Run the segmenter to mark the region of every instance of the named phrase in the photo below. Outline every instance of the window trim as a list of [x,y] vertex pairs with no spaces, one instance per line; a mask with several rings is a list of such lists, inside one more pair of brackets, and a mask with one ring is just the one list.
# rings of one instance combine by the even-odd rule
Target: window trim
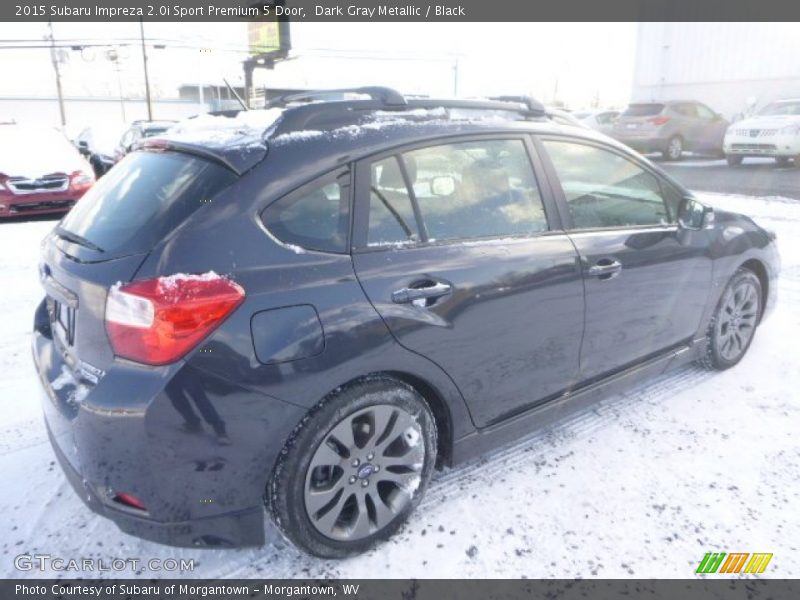
[[[345,163],[316,176],[311,179],[273,199],[257,211],[257,220],[262,229],[278,244],[284,247],[295,245],[305,251],[331,255],[348,255],[351,245],[353,226],[353,193],[354,169],[350,163]],[[274,232],[270,228],[265,221],[264,215],[275,204],[296,195],[301,195],[312,189],[326,185],[321,182],[338,183],[341,189],[340,203],[344,202],[347,208],[345,240],[341,251],[323,250],[308,247],[301,244],[283,240]],[[340,183],[340,178],[347,174],[346,183]]]
[[[624,150],[593,139],[554,134],[533,134],[533,138],[545,167],[556,199],[564,228],[568,232],[593,232],[643,230],[678,231],[677,214],[673,217],[666,201],[665,187],[670,188],[681,197],[686,196],[687,192],[675,184],[641,158]],[[593,147],[607,151],[629,161],[654,177],[659,185],[662,201],[668,217],[673,219],[670,223],[662,224],[645,224],[604,227],[578,228],[574,227],[565,194],[561,185],[560,179],[544,144],[545,141],[551,141],[573,143]]]
[[[466,242],[472,243],[489,242],[500,239],[532,239],[544,236],[564,233],[555,201],[552,196],[553,192],[537,149],[531,141],[529,131],[513,132],[502,132],[465,135],[451,135],[417,141],[381,151],[359,159],[353,169],[355,180],[353,188],[352,212],[353,218],[351,250],[353,254],[425,247],[433,247],[455,245]],[[504,140],[517,140],[521,142],[526,153],[543,208],[548,229],[538,232],[528,234],[504,235],[446,240],[429,241],[427,230],[413,190],[409,183],[407,169],[403,157],[404,153],[426,148],[478,141],[502,141]],[[421,239],[416,242],[412,241],[376,246],[368,246],[367,241],[369,222],[369,193],[371,185],[371,165],[392,156],[397,157],[408,190]]]

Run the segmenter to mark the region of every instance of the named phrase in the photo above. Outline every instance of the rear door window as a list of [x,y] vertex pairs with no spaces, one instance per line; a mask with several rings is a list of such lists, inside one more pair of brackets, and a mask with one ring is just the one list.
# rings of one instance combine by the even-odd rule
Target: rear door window
[[227,168],[204,159],[182,152],[135,152],[128,155],[94,185],[65,217],[60,228],[87,240],[102,250],[101,257],[108,258],[149,251],[170,232],[199,208],[236,180],[237,176]]
[[697,118],[697,113],[693,104],[689,103],[681,103],[673,105],[672,110],[677,114],[684,117],[691,118]]
[[522,140],[480,140],[425,148],[402,154],[403,160],[414,175],[412,182],[414,192],[429,238],[433,240],[453,240],[528,235],[544,231],[548,228],[543,206],[528,154]]
[[283,243],[306,249],[324,252],[343,253],[347,251],[347,236],[349,228],[349,170],[342,170],[325,175],[298,189],[268,206],[262,214],[263,223],[272,234]]
[[[434,241],[467,240],[508,236],[524,236],[546,231],[548,225],[542,201],[529,157],[522,139],[480,140],[432,146],[410,151],[373,163],[371,171],[371,189],[368,236],[368,245],[376,246],[423,240]],[[415,201],[419,215],[414,213]]]
[[420,240],[418,226],[401,165],[397,157],[393,156],[371,164],[370,202],[369,207],[369,226],[367,240],[368,246],[379,246]]

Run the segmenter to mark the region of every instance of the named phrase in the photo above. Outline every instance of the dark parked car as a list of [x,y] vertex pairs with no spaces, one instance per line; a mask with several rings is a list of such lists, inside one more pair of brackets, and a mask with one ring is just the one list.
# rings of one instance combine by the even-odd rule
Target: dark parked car
[[94,183],[95,179],[90,166],[62,133],[53,128],[35,127],[13,124],[1,124],[0,129],[0,218],[28,215],[63,213],[69,210]]
[[102,127],[89,126],[83,129],[74,140],[74,143],[82,155],[88,160],[92,167],[96,178],[103,176],[118,160],[118,149],[122,132],[120,127],[115,128],[107,124]]
[[643,152],[660,152],[667,160],[679,160],[684,151],[688,151],[723,156],[723,139],[729,123],[725,119],[703,104],[695,101],[667,101],[665,102],[635,103],[630,105],[617,119],[609,132],[611,136],[636,150]]
[[140,142],[144,139],[160,135],[164,133],[177,122],[170,120],[149,121],[143,120],[139,120],[131,123],[130,127],[122,134],[114,156],[115,161],[119,160]]
[[75,140],[75,144],[79,151],[90,163],[95,174],[98,179],[104,175],[135,146],[144,139],[163,134],[177,122],[173,121],[147,121],[142,120],[133,122],[121,131],[112,127],[87,127],[81,131]]
[[537,102],[412,100],[385,88],[365,88],[361,100],[302,103],[315,96],[287,99],[285,108],[265,111],[265,125],[148,140],[113,168],[44,241],[41,274],[47,294],[35,313],[33,352],[44,391],[43,405],[54,451],[81,499],[125,531],[147,539],[182,546],[234,546],[263,544],[265,508],[288,538],[312,554],[337,558],[360,552],[397,530],[421,499],[434,469],[462,462],[589,405],[599,397],[692,360],[723,370],[741,361],[763,316],[774,306],[778,260],[774,237],[745,216],[711,209],[641,156],[591,130],[553,124]]

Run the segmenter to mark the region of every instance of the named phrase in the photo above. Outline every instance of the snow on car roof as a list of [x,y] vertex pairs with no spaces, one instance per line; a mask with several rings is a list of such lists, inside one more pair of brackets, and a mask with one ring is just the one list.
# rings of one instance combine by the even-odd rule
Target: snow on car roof
[[92,172],[88,165],[75,148],[61,132],[51,127],[39,127],[27,125],[0,125],[0,173],[10,177],[36,178],[53,173],[70,173],[81,170]]

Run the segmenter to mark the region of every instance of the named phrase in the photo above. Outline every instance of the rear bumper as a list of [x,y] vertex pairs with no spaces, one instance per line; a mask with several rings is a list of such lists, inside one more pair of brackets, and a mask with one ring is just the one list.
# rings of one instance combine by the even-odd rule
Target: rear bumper
[[[33,356],[42,386],[42,405],[52,447],[72,486],[89,509],[113,521],[122,531],[151,541],[182,547],[235,547],[261,545],[264,541],[264,493],[273,465],[288,436],[305,410],[180,364],[159,368],[148,368],[116,361],[102,373],[96,385],[87,381],[66,365],[51,332],[44,302],[37,311],[33,337]],[[144,510],[126,506],[116,499],[119,492],[134,496],[144,504]]]
[[69,483],[87,507],[94,512],[111,520],[124,532],[143,539],[167,545],[183,547],[223,547],[258,546],[264,543],[264,528],[263,509],[259,507],[248,510],[211,517],[179,522],[160,522],[132,512],[136,509],[113,508],[107,499],[103,498],[96,488],[82,476],[68,460],[53,436],[47,423],[48,435],[56,457]]

